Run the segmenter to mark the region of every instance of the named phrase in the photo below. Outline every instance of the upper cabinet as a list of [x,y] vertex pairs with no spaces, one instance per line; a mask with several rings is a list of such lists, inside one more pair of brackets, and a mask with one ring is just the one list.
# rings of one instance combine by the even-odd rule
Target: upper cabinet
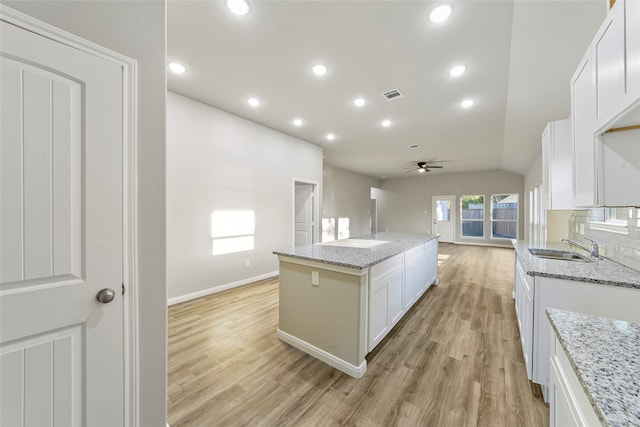
[[622,105],[623,110],[630,107],[640,99],[640,0],[627,0],[625,3],[625,45],[626,49],[625,64],[626,68],[625,89],[625,96]]
[[542,156],[544,204],[544,210],[570,210],[574,209],[573,202],[572,188],[573,178],[572,174],[573,168],[572,164],[573,152],[573,148],[571,136],[571,127],[569,119],[555,121],[549,122],[545,128],[542,135]]
[[596,124],[594,86],[592,70],[592,60],[591,49],[589,49],[582,59],[570,82],[571,104],[571,126],[573,145],[572,149],[573,169],[573,203],[575,207],[593,206],[597,204],[597,199],[595,143],[595,137],[594,133]]
[[592,72],[594,76],[595,86],[596,128],[601,128],[614,118],[621,110],[622,103],[625,93],[625,42],[624,1],[618,1],[610,11],[591,44]]
[[[640,189],[636,188],[637,178],[640,174],[640,167],[636,159],[640,157],[640,140],[635,136],[624,135],[620,132],[606,133],[613,128],[637,127],[640,122],[640,0],[618,0],[611,9],[577,68],[570,82],[571,98],[571,124],[573,148],[573,203],[575,207],[587,207],[603,205],[614,206],[637,206],[640,202]],[[620,192],[620,186],[629,190]]]

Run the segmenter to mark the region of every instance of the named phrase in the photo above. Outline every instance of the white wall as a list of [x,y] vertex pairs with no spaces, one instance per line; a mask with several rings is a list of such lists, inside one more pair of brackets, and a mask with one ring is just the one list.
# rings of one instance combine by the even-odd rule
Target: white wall
[[322,218],[335,218],[336,226],[339,218],[350,218],[350,237],[370,235],[370,222],[371,188],[379,186],[380,181],[374,178],[329,165],[325,163],[323,177],[323,197]]
[[[294,179],[318,183],[318,195],[322,195],[322,148],[174,93],[167,92],[167,267],[168,295],[170,304],[278,273],[277,257],[271,251],[293,247],[293,194]],[[230,209],[254,210],[255,214],[255,247],[252,251],[212,256],[211,215],[213,211]],[[251,266],[244,266],[247,259]]]
[[140,426],[164,426],[166,421],[166,333],[165,220],[165,138],[166,56],[165,2],[161,0],[149,1],[51,1],[1,1],[6,5],[134,59],[138,62],[138,209],[138,277],[139,281],[138,298],[142,303],[139,308],[140,365],[139,376],[139,392]]
[[[422,177],[403,178],[383,180],[379,189],[374,191],[378,200],[378,229],[382,231],[431,233],[431,209],[432,195],[456,195],[456,224],[455,241],[476,244],[485,244],[510,246],[510,240],[491,240],[490,235],[490,198],[492,194],[515,193],[519,194],[519,238],[523,237],[523,198],[524,176],[504,171],[475,172],[433,175]],[[461,195],[485,195],[485,239],[465,239],[460,237],[459,206],[459,199]]]

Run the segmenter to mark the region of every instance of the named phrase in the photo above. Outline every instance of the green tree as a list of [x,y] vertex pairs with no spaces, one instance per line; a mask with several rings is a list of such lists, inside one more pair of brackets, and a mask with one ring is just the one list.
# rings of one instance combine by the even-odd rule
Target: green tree
[[468,209],[470,204],[471,205],[480,204],[484,204],[484,196],[480,195],[481,196],[462,196],[461,199],[462,208],[464,209]]

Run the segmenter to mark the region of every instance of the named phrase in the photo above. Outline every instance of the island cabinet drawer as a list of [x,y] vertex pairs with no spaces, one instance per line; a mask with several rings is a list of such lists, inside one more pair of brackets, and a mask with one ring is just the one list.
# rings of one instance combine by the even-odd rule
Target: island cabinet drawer
[[373,283],[379,280],[384,276],[391,273],[397,269],[402,269],[404,265],[404,254],[401,253],[372,266],[370,269],[370,283]]

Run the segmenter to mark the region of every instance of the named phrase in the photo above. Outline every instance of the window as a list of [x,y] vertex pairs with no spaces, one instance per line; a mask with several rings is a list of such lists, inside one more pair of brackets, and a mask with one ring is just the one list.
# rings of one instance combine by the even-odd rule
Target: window
[[517,239],[518,235],[518,194],[499,194],[491,196],[491,238],[496,239]]
[[348,239],[350,236],[350,219],[347,217],[343,218],[338,218],[337,221],[338,226],[336,230],[336,218],[322,218],[322,242],[328,242],[336,240],[336,231],[337,231],[337,240]]
[[595,229],[623,234],[628,234],[629,225],[633,225],[634,215],[634,208],[630,207],[619,207],[615,208],[611,207],[604,207],[600,208],[594,208],[590,209],[589,219],[590,227]]
[[631,212],[630,212],[632,208],[610,208],[604,207],[602,208],[597,208],[591,209],[590,214],[590,222],[603,223],[607,223],[612,225],[627,226],[627,222],[630,217]]
[[445,199],[441,200],[436,200],[436,221],[451,221],[451,215],[452,201],[449,199]]
[[322,218],[322,242],[329,242],[335,240],[335,218]]
[[338,218],[338,240],[344,239],[348,239],[350,236],[350,220],[347,216],[347,218]]
[[475,237],[480,238],[484,237],[484,195],[464,195],[460,197],[461,209],[461,237]]

